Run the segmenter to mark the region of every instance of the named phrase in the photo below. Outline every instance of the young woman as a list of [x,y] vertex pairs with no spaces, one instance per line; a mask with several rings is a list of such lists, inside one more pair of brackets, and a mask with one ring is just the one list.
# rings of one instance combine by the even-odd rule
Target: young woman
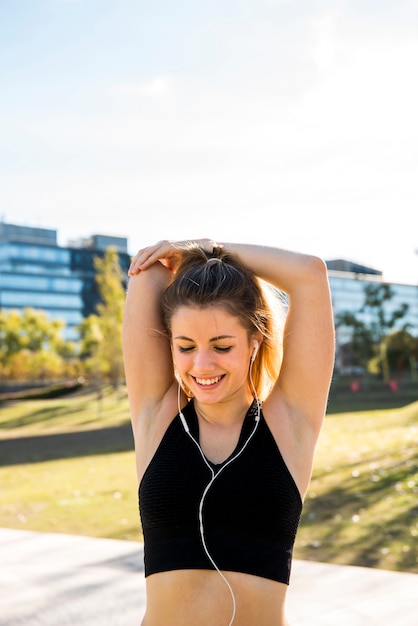
[[[314,450],[325,414],[334,358],[334,330],[329,287],[325,263],[317,257],[264,246],[230,243],[217,244],[207,238],[188,242],[163,241],[139,251],[131,263],[123,330],[124,358],[132,421],[139,483],[139,504],[144,537],[147,607],[142,626],[286,626],[285,599],[290,574],[292,551],[304,498],[311,478]],[[281,330],[274,313],[285,293],[287,302]]]

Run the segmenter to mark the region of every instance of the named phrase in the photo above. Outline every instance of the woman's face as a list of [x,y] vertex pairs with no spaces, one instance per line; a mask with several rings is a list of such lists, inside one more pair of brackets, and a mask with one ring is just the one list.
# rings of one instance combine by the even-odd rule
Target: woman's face
[[203,308],[184,306],[176,310],[172,318],[172,338],[174,362],[184,384],[198,401],[205,403],[214,403],[222,401],[237,393],[244,393],[251,397],[248,382],[248,372],[252,351],[247,332],[237,317],[232,315],[219,306]]

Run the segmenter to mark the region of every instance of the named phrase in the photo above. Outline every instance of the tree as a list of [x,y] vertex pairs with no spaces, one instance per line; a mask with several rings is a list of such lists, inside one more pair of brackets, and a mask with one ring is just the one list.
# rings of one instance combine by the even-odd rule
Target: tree
[[65,323],[58,320],[50,320],[44,311],[26,308],[22,311],[0,312],[0,359],[2,378],[9,380],[47,380],[76,374],[76,367],[72,360],[74,352],[73,346],[62,338],[61,331]]
[[95,378],[101,381],[109,381],[116,389],[119,385],[123,374],[121,330],[125,297],[125,288],[118,255],[114,248],[108,248],[103,257],[96,257],[94,263],[97,271],[96,280],[101,300],[96,309],[96,313],[87,317],[79,327],[82,340],[81,355],[87,372]]
[[390,370],[396,372],[398,377],[401,377],[405,371],[410,370],[412,378],[416,380],[416,365],[418,362],[418,337],[415,337],[405,330],[401,330],[390,334],[385,339],[387,359]]
[[409,324],[399,325],[400,320],[405,316],[408,310],[408,305],[404,303],[394,310],[387,305],[394,295],[391,285],[386,283],[378,283],[374,284],[366,284],[364,288],[364,302],[356,314],[349,311],[340,312],[336,317],[336,329],[348,329],[350,334],[346,347],[348,348],[350,365],[359,366],[369,370],[373,362],[376,366],[378,371],[386,380],[389,375],[389,369],[385,339],[397,328],[398,331],[407,331]]

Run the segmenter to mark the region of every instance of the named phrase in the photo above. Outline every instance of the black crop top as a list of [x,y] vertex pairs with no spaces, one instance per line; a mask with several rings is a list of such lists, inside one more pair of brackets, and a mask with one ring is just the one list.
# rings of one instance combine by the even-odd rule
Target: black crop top
[[[220,570],[247,573],[289,584],[293,547],[302,509],[302,500],[298,489],[283,459],[271,432],[261,412],[261,418],[254,435],[239,457],[221,472],[209,490],[204,502],[203,517],[206,546]],[[154,456],[146,470],[139,487],[139,504],[144,540],[145,576],[164,571],[187,569],[214,569],[204,550],[199,530],[198,509],[202,495],[211,478],[211,473],[204,461],[199,450],[184,429],[178,414],[170,424]],[[254,428],[257,406],[255,401],[247,412],[236,449],[229,459],[243,446]],[[198,420],[191,400],[183,412],[192,436],[199,442]],[[218,466],[210,463],[216,473],[228,460]]]

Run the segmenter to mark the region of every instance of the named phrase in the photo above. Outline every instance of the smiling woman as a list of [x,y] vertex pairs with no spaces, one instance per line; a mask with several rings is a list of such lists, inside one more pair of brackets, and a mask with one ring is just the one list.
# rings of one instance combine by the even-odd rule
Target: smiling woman
[[[187,396],[192,396],[197,400],[202,392],[208,392],[205,397],[205,401],[212,404],[222,399],[225,395],[228,388],[231,394],[236,387],[240,388],[245,385],[248,374],[248,339],[246,330],[237,318],[218,307],[213,307],[202,309],[190,306],[181,306],[174,314],[171,321],[173,353],[180,380],[187,389]],[[222,335],[219,335],[219,329],[222,329]],[[183,334],[187,332],[189,337]]]
[[[285,597],[290,577],[292,553],[305,494],[311,477],[313,454],[325,412],[333,363],[333,324],[326,268],[322,260],[313,256],[246,244],[219,244],[206,239],[189,242],[161,242],[139,251],[131,265],[123,329],[125,367],[134,436],[139,486],[139,504],[144,535],[147,608],[142,624],[148,626],[194,623],[204,626],[286,626]],[[269,286],[286,293],[288,298],[283,338],[271,307]]]

